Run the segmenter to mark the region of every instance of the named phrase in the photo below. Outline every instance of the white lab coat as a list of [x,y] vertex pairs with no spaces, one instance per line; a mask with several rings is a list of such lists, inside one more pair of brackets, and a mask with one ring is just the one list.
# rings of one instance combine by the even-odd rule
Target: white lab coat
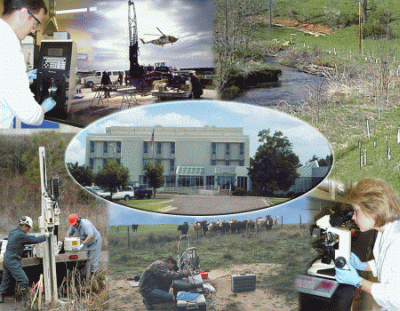
[[387,224],[383,233],[378,232],[373,251],[374,257],[375,259],[368,262],[372,270],[374,276],[378,278],[378,283],[373,283],[371,293],[374,299],[382,308],[381,310],[393,311],[400,310],[400,266],[399,262],[400,258],[400,220]]
[[20,41],[10,26],[0,18],[0,109],[0,128],[11,128],[14,117],[18,117],[22,122],[33,125],[39,125],[43,122],[44,114],[43,108],[35,101],[34,96],[29,87],[29,81],[26,72],[27,69],[21,47]]

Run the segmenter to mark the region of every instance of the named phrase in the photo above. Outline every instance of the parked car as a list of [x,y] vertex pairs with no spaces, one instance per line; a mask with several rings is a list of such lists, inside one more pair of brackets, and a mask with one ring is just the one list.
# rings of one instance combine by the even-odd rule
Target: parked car
[[153,193],[152,189],[148,188],[147,188],[144,186],[134,187],[134,197],[137,199],[142,199],[146,197],[149,199],[150,199],[153,194]]
[[134,198],[134,191],[133,187],[127,186],[125,187],[120,188],[122,189],[117,189],[115,193],[112,194],[112,199],[115,200],[128,200]]
[[[92,74],[87,76],[82,79],[85,86],[91,88],[96,85],[97,85],[101,84],[101,80],[103,71],[96,71]],[[122,81],[125,81],[125,72],[126,71],[123,70],[119,71],[107,71],[110,77],[110,79],[113,85],[118,83],[119,73],[122,72],[123,76]]]
[[108,191],[106,191],[100,187],[96,186],[88,186],[84,188],[88,190],[88,191],[101,197],[106,199],[110,199],[111,197],[111,193]]

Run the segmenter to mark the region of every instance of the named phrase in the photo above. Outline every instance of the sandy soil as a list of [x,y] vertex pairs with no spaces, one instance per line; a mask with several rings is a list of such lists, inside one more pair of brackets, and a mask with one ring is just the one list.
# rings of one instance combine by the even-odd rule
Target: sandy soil
[[[255,291],[238,293],[231,292],[231,275],[243,273],[253,273],[257,276],[268,273],[279,266],[274,264],[250,264],[248,265],[238,265],[225,269],[214,270],[209,272],[209,278],[204,280],[204,283],[209,283],[216,288],[216,293],[206,300],[211,303],[207,306],[207,310],[226,311],[240,311],[244,310],[261,311],[270,310],[291,311],[297,309],[297,302],[290,305],[287,304],[284,297],[265,290],[257,289]],[[141,311],[146,310],[142,302],[142,298],[139,293],[137,287],[133,287],[124,279],[118,279],[115,277],[111,277],[108,283],[111,295],[110,306],[110,310],[124,310]],[[172,306],[164,305],[156,305],[156,310],[163,311],[175,310]]]

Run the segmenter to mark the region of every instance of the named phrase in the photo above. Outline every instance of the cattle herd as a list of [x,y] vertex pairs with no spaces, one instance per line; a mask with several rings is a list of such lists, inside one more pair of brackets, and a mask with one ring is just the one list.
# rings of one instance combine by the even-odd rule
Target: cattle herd
[[[257,218],[255,221],[250,219],[241,221],[235,220],[228,221],[221,220],[214,222],[209,222],[205,220],[200,222],[196,221],[193,222],[193,228],[197,236],[201,236],[206,234],[206,232],[217,233],[231,233],[260,232],[264,230],[271,230],[273,225],[279,225],[279,216],[277,216],[273,219],[270,215],[267,215],[265,219],[261,217]],[[189,230],[189,226],[188,222],[184,222],[184,224],[178,226],[178,229],[181,233],[181,235],[187,235]],[[132,228],[133,232],[137,232],[139,225],[133,223]],[[119,231],[119,226],[115,226],[118,233]]]
[[[277,216],[273,219],[270,215],[267,215],[265,219],[260,217],[255,220],[245,220],[241,221],[235,220],[228,221],[220,220],[215,222],[201,221],[193,221],[193,228],[197,236],[205,235],[206,232],[217,233],[217,232],[224,233],[235,233],[256,232],[260,232],[264,230],[271,230],[273,225],[279,225],[279,216]],[[189,225],[186,221],[184,224],[178,226],[178,230],[181,231],[181,235],[187,234],[189,230]]]

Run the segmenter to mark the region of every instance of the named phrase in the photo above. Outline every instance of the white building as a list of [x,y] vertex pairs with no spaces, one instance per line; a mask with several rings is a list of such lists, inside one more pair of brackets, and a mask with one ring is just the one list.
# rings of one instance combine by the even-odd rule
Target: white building
[[317,160],[316,160],[298,168],[297,172],[299,176],[296,180],[294,185],[290,188],[288,192],[293,192],[297,194],[300,193],[304,193],[308,191],[320,183],[326,176],[328,174],[331,167],[329,166],[322,166],[320,167]]
[[153,127],[108,127],[105,134],[88,134],[86,141],[86,163],[95,173],[106,164],[108,159],[112,158],[129,169],[131,181],[136,184],[146,184],[144,166],[147,161],[157,161],[163,165],[166,182],[165,187],[197,187],[205,189],[231,189],[234,185],[250,191],[250,183],[248,175],[249,159],[249,137],[243,134],[243,128],[222,128],[214,126],[194,127],[170,127],[157,126]]

